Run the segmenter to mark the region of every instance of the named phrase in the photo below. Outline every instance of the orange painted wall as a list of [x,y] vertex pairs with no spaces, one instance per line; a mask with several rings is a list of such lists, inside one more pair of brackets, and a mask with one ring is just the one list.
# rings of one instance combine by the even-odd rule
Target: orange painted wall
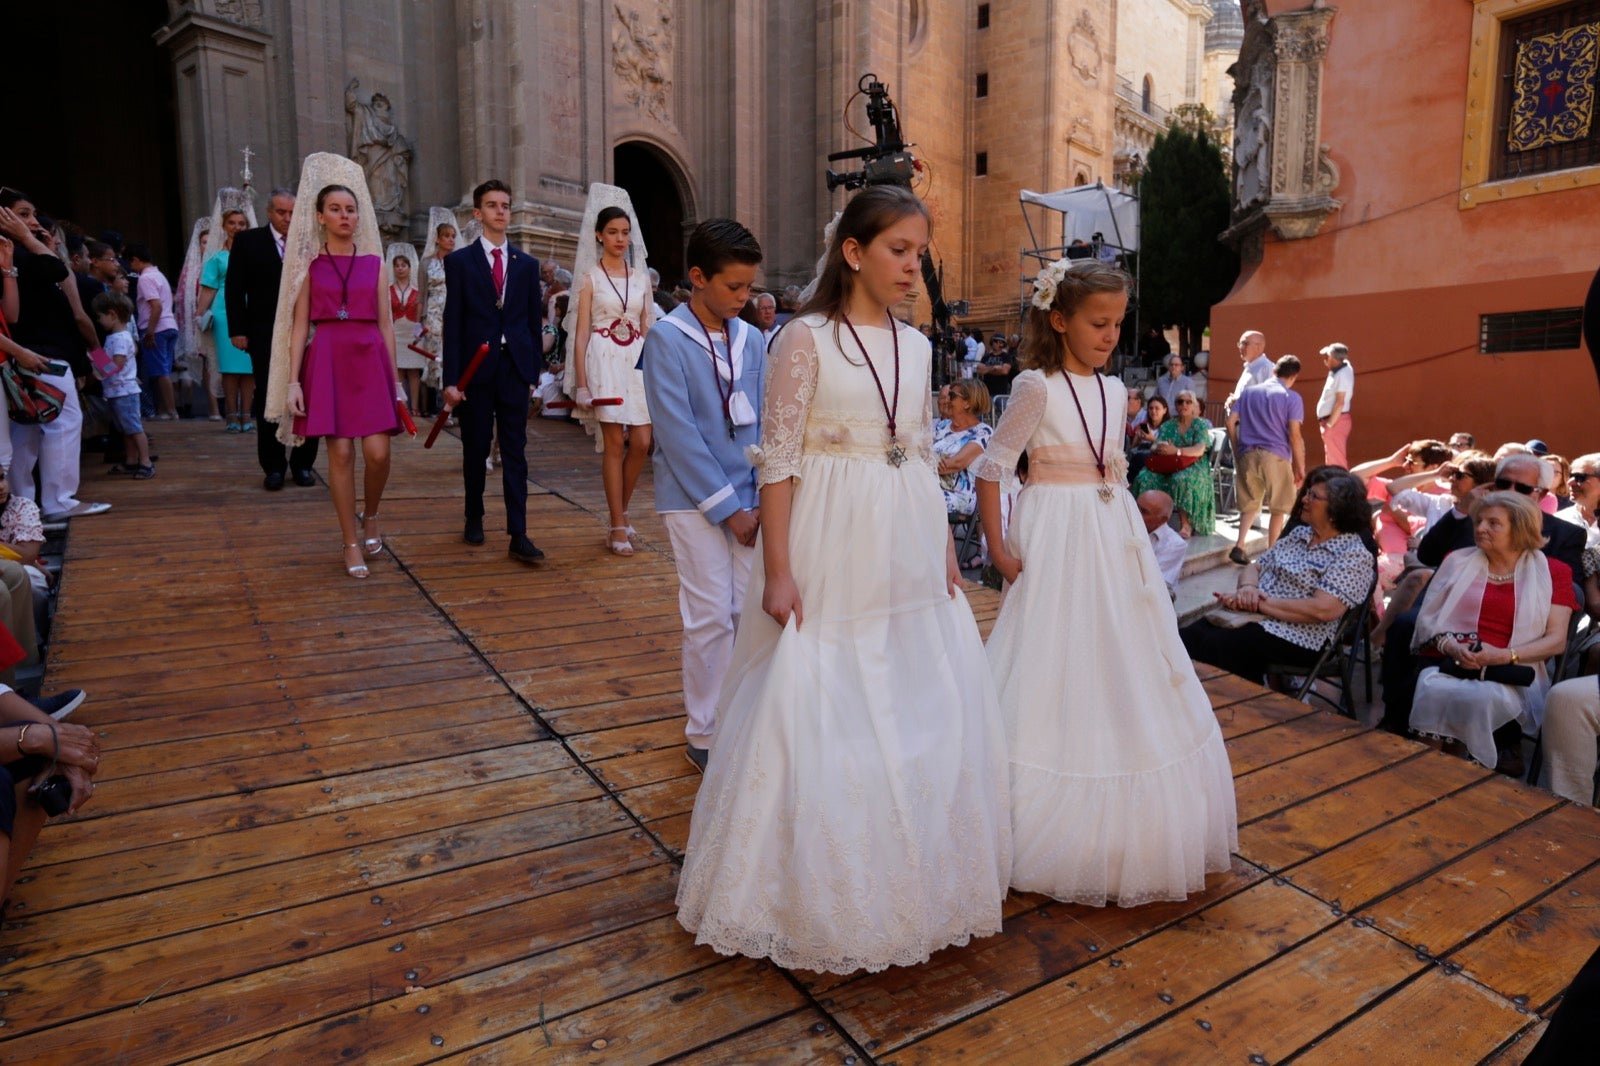
[[[1306,398],[1308,419],[1326,376],[1316,351],[1333,340],[1349,344],[1357,378],[1350,452],[1353,463],[1387,454],[1408,439],[1469,431],[1491,449],[1503,441],[1540,437],[1567,457],[1600,449],[1600,388],[1587,350],[1490,356],[1477,353],[1479,314],[1581,305],[1600,259],[1600,187],[1562,191],[1458,210],[1472,5],[1464,0],[1407,0],[1403,3],[1345,3],[1333,20],[1324,71],[1322,136],[1342,174],[1334,196],[1344,203],[1315,237],[1292,242],[1269,237],[1262,262],[1246,268],[1234,290],[1214,311],[1210,395],[1220,398],[1230,390],[1240,369],[1231,343],[1245,328],[1263,331],[1272,357],[1294,352],[1306,367],[1296,387]],[[1321,461],[1318,435],[1308,432],[1308,461]],[[1304,7],[1304,3],[1275,2],[1272,13]]]

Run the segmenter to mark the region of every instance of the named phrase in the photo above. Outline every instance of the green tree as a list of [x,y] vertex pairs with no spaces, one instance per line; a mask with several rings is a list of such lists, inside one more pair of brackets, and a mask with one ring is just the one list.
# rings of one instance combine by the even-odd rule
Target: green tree
[[1190,355],[1199,350],[1213,305],[1229,293],[1239,274],[1239,255],[1218,238],[1230,223],[1231,191],[1224,151],[1211,129],[1210,115],[1202,109],[1185,109],[1157,138],[1148,156],[1141,184],[1141,320],[1146,324],[1178,328],[1182,354]]

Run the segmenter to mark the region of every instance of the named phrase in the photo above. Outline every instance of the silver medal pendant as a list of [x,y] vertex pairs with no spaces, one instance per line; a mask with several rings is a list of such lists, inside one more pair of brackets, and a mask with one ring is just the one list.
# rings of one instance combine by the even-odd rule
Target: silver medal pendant
[[347,320],[349,316],[346,306],[341,306],[337,314],[338,320],[343,321]]
[[890,465],[897,468],[901,466],[907,459],[906,453],[897,441],[892,441],[891,446],[887,452],[887,460]]
[[1100,499],[1108,503],[1113,499],[1114,493],[1113,486],[1108,482],[1103,481],[1100,485],[1097,490]]

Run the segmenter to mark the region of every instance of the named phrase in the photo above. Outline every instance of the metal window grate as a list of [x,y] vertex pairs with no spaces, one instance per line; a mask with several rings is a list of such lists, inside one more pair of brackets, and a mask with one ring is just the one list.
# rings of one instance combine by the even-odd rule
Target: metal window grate
[[1549,351],[1577,349],[1580,345],[1583,308],[1571,307],[1480,315],[1480,353],[1486,354]]

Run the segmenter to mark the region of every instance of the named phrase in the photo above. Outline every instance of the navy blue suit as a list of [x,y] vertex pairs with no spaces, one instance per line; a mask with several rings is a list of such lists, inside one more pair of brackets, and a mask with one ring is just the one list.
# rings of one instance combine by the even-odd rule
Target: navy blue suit
[[442,385],[454,387],[481,344],[489,343],[489,353],[465,391],[466,399],[456,412],[462,431],[466,518],[482,520],[486,470],[493,434],[498,427],[508,531],[514,538],[526,534],[527,467],[525,449],[530,385],[537,383],[542,357],[542,308],[539,260],[507,244],[508,256],[503,300],[497,302],[489,261],[481,242],[474,242],[444,258],[447,294],[442,333]]

